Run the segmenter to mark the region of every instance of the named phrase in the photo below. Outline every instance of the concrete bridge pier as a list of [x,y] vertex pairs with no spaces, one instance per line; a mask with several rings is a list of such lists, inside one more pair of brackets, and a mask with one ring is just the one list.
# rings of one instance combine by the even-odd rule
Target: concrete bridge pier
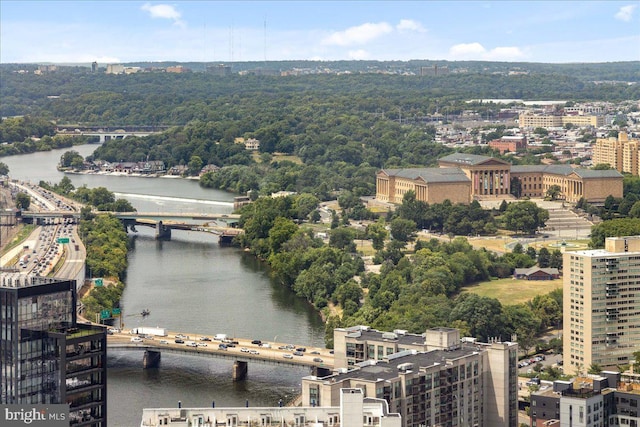
[[158,368],[161,358],[161,353],[157,351],[146,350],[143,357],[143,368],[145,369],[154,368]]
[[159,240],[170,240],[171,238],[171,228],[164,225],[162,221],[158,221],[156,225],[156,239]]
[[241,381],[245,380],[247,375],[248,369],[248,362],[239,361],[235,361],[233,366],[232,377],[233,381]]

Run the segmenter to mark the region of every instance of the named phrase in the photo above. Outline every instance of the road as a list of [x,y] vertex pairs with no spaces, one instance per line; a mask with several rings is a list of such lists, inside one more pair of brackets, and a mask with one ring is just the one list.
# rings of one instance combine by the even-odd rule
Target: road
[[[168,332],[167,336],[147,336],[140,342],[132,342],[132,338],[139,337],[130,330],[121,330],[123,331],[108,334],[108,343],[126,344],[143,346],[150,345],[184,350],[190,341],[200,346],[192,348],[195,351],[213,353],[229,356],[236,356],[249,359],[280,361],[309,366],[316,366],[331,369],[334,365],[334,356],[329,349],[319,348],[308,348],[300,355],[294,355],[295,349],[283,349],[289,344],[273,342],[263,342],[262,345],[252,344],[250,339],[232,339],[238,342],[234,347],[229,347],[225,350],[219,349],[219,345],[223,343],[209,335],[192,335],[188,336],[175,332]],[[175,343],[176,339],[183,340],[185,343]],[[270,347],[265,347],[266,343]]]

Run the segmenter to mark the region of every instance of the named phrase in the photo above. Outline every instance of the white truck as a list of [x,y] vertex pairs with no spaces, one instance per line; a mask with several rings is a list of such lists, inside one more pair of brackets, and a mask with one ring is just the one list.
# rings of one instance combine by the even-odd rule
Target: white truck
[[131,332],[134,334],[145,335],[160,336],[164,337],[168,335],[167,331],[165,328],[153,327],[139,327],[137,328],[133,328]]
[[227,336],[228,335],[219,333],[214,336],[214,340],[219,341],[225,341],[227,338]]

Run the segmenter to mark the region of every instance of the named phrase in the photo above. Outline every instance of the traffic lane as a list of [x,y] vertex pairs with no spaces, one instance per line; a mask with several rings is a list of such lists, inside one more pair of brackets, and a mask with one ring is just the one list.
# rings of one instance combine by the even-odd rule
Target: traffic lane
[[[187,342],[193,342],[197,344],[206,344],[206,346],[194,347],[201,351],[234,353],[246,357],[263,359],[266,355],[266,358],[275,360],[282,359],[286,359],[290,360],[294,359],[302,361],[306,364],[321,366],[328,364],[333,365],[333,355],[312,354],[311,352],[304,352],[302,356],[295,356],[292,350],[283,350],[276,348],[271,348],[261,347],[248,340],[235,340],[239,342],[233,347],[229,347],[225,350],[221,350],[219,346],[223,342],[214,340],[210,341],[201,341],[199,336],[188,336],[178,333],[170,333],[166,336],[154,336],[151,338],[142,338],[141,345],[148,341],[153,341],[159,346],[171,346],[177,348],[186,346]],[[116,340],[120,343],[127,342],[131,342],[131,338],[138,335],[132,334],[130,329],[116,333],[111,334],[112,339]],[[185,343],[175,343],[176,339],[183,340]],[[291,354],[292,358],[290,359],[284,357],[285,354]],[[314,361],[315,358],[320,358],[323,362]],[[252,354],[251,350],[257,351],[259,354]],[[159,344],[163,340],[168,342],[165,344]],[[249,351],[241,351],[245,349]],[[153,344],[149,342],[146,344]]]

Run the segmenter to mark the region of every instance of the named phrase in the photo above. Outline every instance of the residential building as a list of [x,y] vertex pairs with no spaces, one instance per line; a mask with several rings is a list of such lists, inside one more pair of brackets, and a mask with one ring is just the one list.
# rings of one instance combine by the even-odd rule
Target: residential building
[[622,374],[605,370],[601,374],[575,378],[569,381],[555,381],[552,387],[545,386],[531,393],[530,400],[530,426],[535,427],[544,427],[552,425],[560,427],[604,427],[620,425],[639,427],[640,419],[638,408],[640,401],[640,383],[637,377],[626,373]]
[[77,426],[107,426],[106,332],[104,328],[76,322],[76,281],[41,277],[15,273],[0,273],[0,374],[0,404],[70,404],[70,424]]
[[334,330],[335,361],[338,372],[326,377],[307,376],[302,379],[302,405],[335,406],[338,402],[340,389],[354,387],[361,388],[366,396],[384,399],[389,405],[389,410],[401,414],[403,427],[437,426],[517,427],[517,343],[507,342],[476,343],[472,338],[460,339],[459,330],[451,328],[436,328],[427,330],[423,335],[409,334],[405,331],[385,332],[373,330],[365,326]]
[[619,132],[617,137],[601,138],[597,139],[593,149],[593,165],[603,164],[607,164],[617,171],[629,173],[638,177],[640,169],[639,165],[640,159],[638,153],[640,146],[640,140],[636,139],[630,139],[626,132]]
[[515,152],[525,151],[527,148],[527,138],[523,135],[518,136],[503,136],[502,138],[490,141],[488,144],[491,148],[498,150],[500,154],[504,154],[506,152],[517,153]]
[[229,427],[254,426],[285,426],[308,427],[324,426],[343,427],[402,427],[402,421],[400,415],[396,413],[389,413],[387,402],[382,399],[366,397],[361,388],[347,388],[339,390],[339,401],[336,406],[328,407],[309,406],[305,407],[295,406],[262,407],[252,408],[247,407],[211,408],[144,408],[140,427],[173,426],[197,426],[206,427],[225,426]]
[[563,327],[564,369],[567,374],[585,373],[591,365],[610,367],[627,364],[633,359],[632,353],[640,350],[640,288],[640,236],[606,238],[604,249],[565,252],[563,260]]
[[556,185],[560,188],[559,199],[574,203],[583,198],[592,203],[602,203],[608,196],[623,197],[623,177],[618,171],[575,168],[569,165],[532,165],[514,166],[503,160],[486,156],[461,153],[455,153],[439,159],[439,168],[385,169],[378,172],[376,176],[376,199],[383,202],[401,204],[405,193],[412,190],[416,195],[416,199],[430,203],[441,203],[447,199],[454,203],[468,203],[475,199],[500,198],[511,198],[512,179],[516,179],[520,185],[520,197],[544,197],[549,188]]

